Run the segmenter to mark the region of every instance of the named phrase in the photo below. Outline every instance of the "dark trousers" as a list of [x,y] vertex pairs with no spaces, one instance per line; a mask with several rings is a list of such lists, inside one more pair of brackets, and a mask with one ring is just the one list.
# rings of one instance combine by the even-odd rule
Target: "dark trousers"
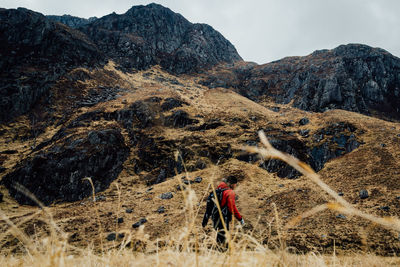
[[[226,240],[226,235],[225,230],[221,221],[219,219],[218,222],[214,224],[214,229],[218,230],[217,231],[217,233],[216,242],[220,245],[221,245],[225,244]],[[226,221],[225,224],[228,231],[229,231],[229,221]]]
[[224,244],[226,241],[225,230],[223,229],[218,229],[217,232],[216,242],[219,244]]

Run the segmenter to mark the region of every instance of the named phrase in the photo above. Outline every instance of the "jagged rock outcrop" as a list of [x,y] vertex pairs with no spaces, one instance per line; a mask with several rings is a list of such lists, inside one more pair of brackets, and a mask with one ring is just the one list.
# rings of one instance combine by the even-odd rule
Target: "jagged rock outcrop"
[[173,12],[169,9],[157,4],[152,4],[145,6],[134,6],[124,14],[120,15],[114,13],[103,17],[79,28],[83,32],[87,34],[109,57],[114,59],[126,69],[132,68],[143,69],[155,64],[159,64],[167,70],[177,74],[195,72],[223,62],[232,63],[241,59],[233,45],[210,26],[203,24],[192,24],[181,15]]
[[47,17],[52,20],[55,21],[62,23],[72,28],[76,28],[75,29],[79,27],[90,23],[97,19],[97,17],[91,17],[88,19],[77,17],[69,15],[55,16],[57,15],[48,15]]
[[5,122],[28,111],[41,96],[48,92],[50,85],[69,69],[78,66],[91,66],[100,61],[102,57],[101,53],[91,41],[83,34],[61,24],[51,21],[41,14],[22,8],[15,9],[0,9],[0,95],[2,100],[0,104],[0,122]]
[[21,162],[14,171],[7,175],[2,179],[2,183],[7,187],[11,195],[21,204],[37,204],[26,195],[16,189],[17,184],[22,185],[44,204],[47,205],[55,201],[75,201],[91,195],[92,189],[89,182],[81,180],[86,177],[92,178],[94,186],[96,192],[105,190],[109,185],[119,174],[122,170],[122,165],[128,156],[129,152],[129,148],[125,145],[123,137],[118,129],[93,130],[86,133],[68,136],[61,142],[53,144],[50,148],[43,150],[31,157]]
[[[290,132],[284,133],[275,129],[265,129],[266,134],[272,145],[279,150],[287,153],[310,165],[316,172],[320,171],[329,160],[336,158],[349,153],[361,145],[361,141],[356,137],[364,132],[356,129],[352,124],[341,122],[324,127],[318,130],[308,139],[312,140],[305,141],[298,138]],[[280,160],[272,159],[261,162],[259,166],[270,172],[276,173],[280,178],[295,178],[301,175],[298,171]],[[252,163],[259,161],[259,156],[253,153],[248,155],[238,155],[236,158],[240,160]],[[257,141],[249,140],[247,145],[255,145]]]
[[359,44],[341,45],[333,50],[321,50],[304,57],[290,57],[263,65],[258,66],[251,63],[238,65],[231,69],[231,73],[227,76],[226,71],[218,72],[209,75],[203,80],[203,84],[212,87],[232,87],[245,96],[257,101],[266,97],[278,103],[284,104],[291,103],[295,107],[305,110],[320,112],[330,109],[342,109],[361,113],[369,115],[373,114],[382,115],[388,118],[400,119],[400,59],[381,49]]

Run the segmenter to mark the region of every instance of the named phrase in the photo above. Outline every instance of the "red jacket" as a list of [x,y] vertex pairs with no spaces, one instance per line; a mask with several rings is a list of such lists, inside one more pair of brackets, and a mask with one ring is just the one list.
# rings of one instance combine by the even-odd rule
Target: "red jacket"
[[235,192],[231,189],[228,186],[225,182],[221,182],[218,187],[218,188],[225,189],[226,187],[227,191],[226,189],[223,193],[221,204],[221,208],[225,206],[226,205],[228,205],[228,210],[235,216],[238,221],[242,220],[242,217],[239,212],[235,204]]

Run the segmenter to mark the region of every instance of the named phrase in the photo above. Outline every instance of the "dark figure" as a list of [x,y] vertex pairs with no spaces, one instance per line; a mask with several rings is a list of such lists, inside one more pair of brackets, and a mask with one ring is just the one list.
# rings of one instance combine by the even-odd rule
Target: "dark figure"
[[[237,208],[235,204],[235,193],[233,190],[235,189],[237,182],[237,178],[234,176],[229,176],[226,180],[220,183],[216,190],[216,196],[215,198],[213,191],[209,196],[207,200],[206,212],[205,212],[202,224],[203,227],[205,227],[210,217],[213,222],[213,226],[217,231],[217,238],[216,240],[218,244],[224,244],[226,241],[225,230],[223,224],[224,221],[227,230],[229,230],[229,225],[232,219],[232,213],[240,223],[244,226],[244,221]],[[221,220],[221,217],[217,207],[213,199],[217,199],[221,209],[222,216],[223,221]]]

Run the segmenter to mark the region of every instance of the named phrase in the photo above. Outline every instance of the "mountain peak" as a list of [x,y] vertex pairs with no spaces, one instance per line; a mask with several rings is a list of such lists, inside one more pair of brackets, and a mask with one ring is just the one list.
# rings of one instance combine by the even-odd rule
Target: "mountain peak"
[[146,6],[134,6],[123,15],[105,16],[79,28],[86,34],[124,68],[144,69],[157,64],[169,71],[177,74],[198,72],[205,68],[209,68],[220,63],[231,63],[242,60],[233,45],[218,32],[208,25],[193,24],[182,16],[161,5],[152,3]]

